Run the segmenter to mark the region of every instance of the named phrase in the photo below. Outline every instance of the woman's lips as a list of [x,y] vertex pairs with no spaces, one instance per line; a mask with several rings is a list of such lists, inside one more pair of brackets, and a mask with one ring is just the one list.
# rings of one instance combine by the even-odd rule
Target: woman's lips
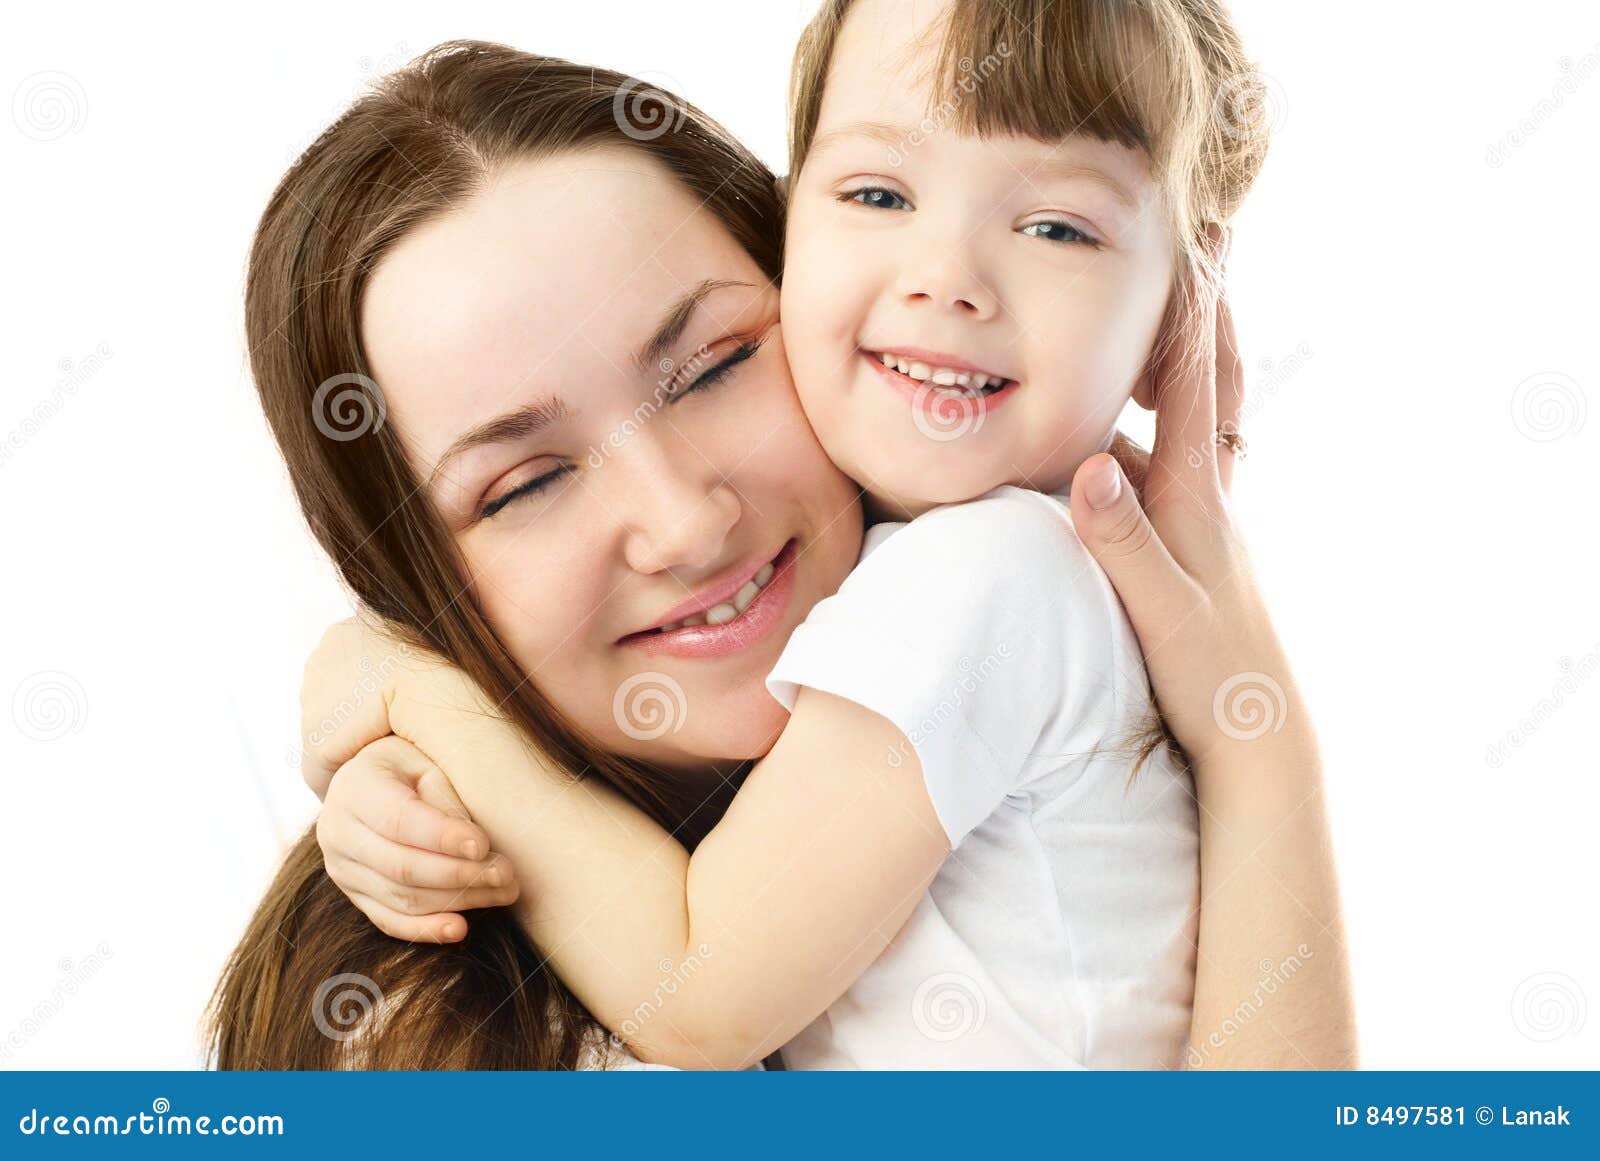
[[766,637],[785,619],[795,588],[796,541],[791,539],[773,560],[773,576],[741,614],[724,624],[688,626],[668,631],[651,631],[625,636],[618,644],[639,649],[647,654],[687,658],[715,658],[733,654],[754,644]]
[[938,419],[949,419],[952,409],[957,409],[957,415],[976,416],[991,412],[1002,405],[1014,395],[1019,385],[1018,381],[1012,380],[999,390],[987,393],[964,391],[959,394],[947,394],[940,391],[931,381],[914,379],[883,363],[876,353],[862,350],[861,356],[874,371],[909,400],[916,407]]

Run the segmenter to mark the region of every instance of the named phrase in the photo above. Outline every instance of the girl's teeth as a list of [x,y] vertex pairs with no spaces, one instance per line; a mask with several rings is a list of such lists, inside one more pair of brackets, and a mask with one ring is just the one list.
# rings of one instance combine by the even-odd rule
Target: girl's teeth
[[722,624],[732,620],[738,615],[738,610],[731,604],[724,603],[717,605],[706,611],[705,618],[707,624],[713,626]]
[[754,578],[756,584],[763,587],[770,582],[775,570],[773,565],[769,562],[763,566],[757,573]]
[[897,370],[915,380],[929,381],[936,387],[960,388],[969,391],[981,391],[990,386],[998,387],[1007,381],[1002,377],[931,366],[925,363],[908,360],[888,352],[880,352],[878,357],[883,365]]
[[679,623],[679,627],[694,627],[706,624],[706,617],[700,614],[696,614],[686,618]]

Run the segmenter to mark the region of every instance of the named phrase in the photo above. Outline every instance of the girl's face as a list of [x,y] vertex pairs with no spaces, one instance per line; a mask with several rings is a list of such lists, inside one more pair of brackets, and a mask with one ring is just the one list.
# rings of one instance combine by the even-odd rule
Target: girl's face
[[1006,482],[1053,492],[1066,487],[1079,463],[1108,444],[1117,415],[1138,383],[1159,330],[1174,274],[1172,236],[1143,152],[1078,136],[1051,143],[1021,136],[963,136],[950,127],[957,105],[1010,63],[1009,56],[963,63],[953,93],[931,103],[929,81],[939,41],[942,6],[907,0],[860,0],[852,8],[835,46],[811,151],[791,186],[782,309],[793,372],[805,411],[829,456],[891,511],[911,516],[935,504],[970,499]]
[[[362,329],[369,359],[413,468],[460,546],[476,599],[521,667],[556,706],[611,751],[685,771],[765,753],[787,717],[763,684],[787,639],[815,602],[834,592],[858,556],[862,527],[857,492],[820,449],[793,393],[772,285],[717,220],[652,159],[616,149],[579,152],[510,166],[480,195],[408,234],[375,270],[363,307]],[[661,631],[687,618],[707,623]]]

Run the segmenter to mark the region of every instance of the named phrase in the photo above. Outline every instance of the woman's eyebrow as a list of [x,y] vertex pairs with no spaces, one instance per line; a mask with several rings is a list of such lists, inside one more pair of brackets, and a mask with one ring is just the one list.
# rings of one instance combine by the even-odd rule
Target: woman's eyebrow
[[[553,396],[521,406],[475,426],[457,437],[439,458],[429,475],[427,484],[431,486],[449,462],[475,447],[524,439],[572,415],[572,411],[561,398]],[[659,357],[677,342],[703,300],[716,290],[733,287],[748,287],[753,284],[737,280],[706,279],[697,284],[670,306],[653,332],[635,355],[636,364],[646,373]]]
[[558,397],[549,397],[522,406],[475,426],[456,438],[439,458],[429,476],[426,485],[431,486],[451,460],[476,447],[522,439],[569,417],[572,413],[564,401]]
[[658,358],[669,350],[679,339],[701,303],[711,292],[728,287],[750,287],[750,283],[734,280],[706,279],[694,286],[667,310],[653,333],[641,346],[635,356],[635,362],[641,373],[648,374]]

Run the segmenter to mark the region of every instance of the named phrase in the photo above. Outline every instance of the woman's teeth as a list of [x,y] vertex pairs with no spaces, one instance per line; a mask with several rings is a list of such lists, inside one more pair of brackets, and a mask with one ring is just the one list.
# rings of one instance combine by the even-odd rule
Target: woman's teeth
[[1006,378],[977,372],[958,371],[953,369],[934,366],[886,352],[879,352],[878,357],[883,364],[915,380],[929,382],[936,388],[954,388],[939,393],[957,395],[974,391],[991,392],[1010,382]]
[[735,595],[732,601],[718,604],[703,612],[662,626],[658,632],[669,632],[679,628],[706,625],[720,625],[732,620],[746,610],[760,592],[771,580],[774,574],[774,566],[769,561]]

